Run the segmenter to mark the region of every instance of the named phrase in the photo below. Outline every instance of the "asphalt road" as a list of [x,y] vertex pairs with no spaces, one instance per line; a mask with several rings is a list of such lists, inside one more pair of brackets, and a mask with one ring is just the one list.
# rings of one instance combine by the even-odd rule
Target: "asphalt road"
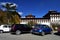
[[60,40],[60,36],[52,34],[53,35],[50,34],[42,36],[30,34],[31,33],[26,34],[16,35],[12,35],[9,33],[2,33],[4,34],[0,34],[0,40]]

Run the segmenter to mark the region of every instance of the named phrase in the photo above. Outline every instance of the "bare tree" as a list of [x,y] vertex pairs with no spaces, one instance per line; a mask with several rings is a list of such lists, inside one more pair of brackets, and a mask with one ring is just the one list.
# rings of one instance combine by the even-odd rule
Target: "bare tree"
[[2,7],[6,8],[7,13],[8,23],[9,25],[9,20],[11,17],[11,13],[9,12],[16,11],[16,4],[12,3],[4,3],[6,4],[2,4]]

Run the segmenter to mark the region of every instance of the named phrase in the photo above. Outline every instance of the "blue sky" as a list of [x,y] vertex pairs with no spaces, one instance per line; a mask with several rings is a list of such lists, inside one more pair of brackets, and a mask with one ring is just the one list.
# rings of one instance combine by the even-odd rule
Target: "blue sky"
[[22,16],[27,16],[25,15],[31,14],[35,15],[35,16],[40,18],[41,17],[46,14],[49,10],[55,10],[60,12],[60,0],[0,0],[0,3],[6,2],[10,2],[15,3],[18,5],[17,10],[19,12],[23,13]]

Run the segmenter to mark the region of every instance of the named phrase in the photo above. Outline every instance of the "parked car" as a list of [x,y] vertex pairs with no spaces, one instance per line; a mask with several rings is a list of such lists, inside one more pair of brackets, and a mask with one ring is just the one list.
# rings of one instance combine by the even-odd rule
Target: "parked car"
[[17,34],[18,35],[24,32],[30,32],[32,28],[25,24],[13,24],[11,27],[10,33],[13,34]]
[[60,35],[60,28],[59,26],[57,30]]
[[9,25],[0,25],[0,33],[7,32],[9,32],[11,28],[11,26]]
[[31,31],[31,33],[36,34],[41,34],[42,36],[46,34],[47,33],[52,33],[52,31],[51,27],[47,26],[49,25],[44,25],[40,24],[42,25],[34,25],[34,27]]

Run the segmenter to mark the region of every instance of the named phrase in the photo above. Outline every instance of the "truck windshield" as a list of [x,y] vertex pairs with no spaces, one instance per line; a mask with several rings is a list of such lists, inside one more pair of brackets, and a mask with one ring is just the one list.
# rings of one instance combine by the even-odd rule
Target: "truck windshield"
[[42,28],[46,27],[46,25],[35,25],[35,28]]

